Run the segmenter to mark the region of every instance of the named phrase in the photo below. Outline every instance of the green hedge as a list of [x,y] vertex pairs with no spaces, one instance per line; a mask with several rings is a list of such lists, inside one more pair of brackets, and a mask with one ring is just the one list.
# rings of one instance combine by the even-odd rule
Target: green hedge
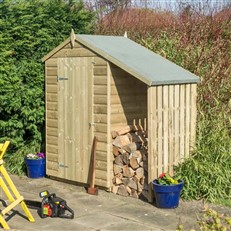
[[94,24],[95,17],[93,13],[85,9],[82,1],[73,1],[51,0],[44,1],[40,0],[26,1],[28,0],[2,0],[0,4],[0,83],[1,92],[0,97],[0,142],[7,140],[11,141],[10,149],[8,150],[5,161],[11,172],[19,174],[23,174],[24,170],[23,157],[30,152],[44,151],[44,67],[41,58],[69,36],[72,28],[77,33],[92,33]]

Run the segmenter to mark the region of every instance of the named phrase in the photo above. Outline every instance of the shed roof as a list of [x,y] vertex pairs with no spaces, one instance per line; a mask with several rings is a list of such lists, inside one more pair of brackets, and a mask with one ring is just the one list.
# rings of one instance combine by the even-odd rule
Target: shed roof
[[[188,83],[195,83],[199,82],[199,77],[186,70],[163,57],[157,54],[129,39],[125,37],[121,36],[88,35],[75,35],[75,40],[79,42],[93,51],[97,53],[112,63],[116,65],[121,68],[150,86],[153,85],[179,84]],[[42,59],[46,60],[49,56],[50,53]],[[73,37],[71,35],[69,42]],[[57,51],[57,47],[55,50]]]

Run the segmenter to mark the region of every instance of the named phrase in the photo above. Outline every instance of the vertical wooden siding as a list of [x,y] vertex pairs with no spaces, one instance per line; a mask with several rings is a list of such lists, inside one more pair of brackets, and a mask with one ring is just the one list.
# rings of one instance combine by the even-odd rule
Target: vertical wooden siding
[[59,157],[58,161],[59,167],[59,172],[58,176],[62,178],[83,183],[89,183],[89,171],[92,142],[92,127],[89,127],[89,124],[92,120],[92,57],[70,57],[68,58],[58,58],[58,77],[63,79],[58,80],[59,91],[58,96],[58,101],[59,103],[58,108],[59,116],[58,120],[59,134]]
[[173,172],[173,165],[175,165],[182,159],[180,158],[188,157],[191,149],[194,145],[195,139],[196,117],[196,84],[184,84],[180,85],[175,85],[157,86],[149,87],[148,92],[148,135],[149,141],[148,161],[149,165],[148,174],[148,179],[149,183],[161,173],[167,171],[171,173]]
[[[47,163],[46,170],[47,175],[58,177],[62,177],[62,173],[60,173],[58,154],[59,145],[58,140],[59,129],[58,122],[59,115],[58,114],[58,84],[57,77],[58,73],[57,64],[57,58],[80,57],[93,57],[91,58],[97,57],[95,53],[87,49],[79,43],[75,43],[74,49],[69,42],[68,44],[58,51],[51,57],[45,62],[45,66],[46,84],[45,86],[46,90],[46,153],[47,157],[46,159]],[[65,155],[65,153],[62,154]],[[75,166],[72,167],[75,168]]]

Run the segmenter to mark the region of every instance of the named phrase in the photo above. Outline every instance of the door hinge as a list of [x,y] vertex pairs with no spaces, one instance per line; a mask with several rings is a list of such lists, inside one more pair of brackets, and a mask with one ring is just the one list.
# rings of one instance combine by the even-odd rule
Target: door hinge
[[68,80],[68,78],[62,77],[57,76],[57,81],[62,80]]
[[95,123],[91,122],[89,122],[89,129],[94,126],[95,126]]

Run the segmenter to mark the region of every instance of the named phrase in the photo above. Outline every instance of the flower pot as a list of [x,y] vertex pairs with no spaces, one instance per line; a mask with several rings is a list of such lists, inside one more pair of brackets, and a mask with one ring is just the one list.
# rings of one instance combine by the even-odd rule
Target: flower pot
[[45,172],[46,160],[45,158],[39,159],[31,159],[25,158],[25,162],[27,169],[27,176],[31,178],[40,178],[45,177]]
[[184,184],[183,181],[180,181],[179,184],[171,185],[162,185],[157,183],[157,180],[153,180],[152,185],[153,183],[153,189],[155,198],[156,206],[156,207],[161,208],[174,208],[178,207],[179,204],[180,194]]

